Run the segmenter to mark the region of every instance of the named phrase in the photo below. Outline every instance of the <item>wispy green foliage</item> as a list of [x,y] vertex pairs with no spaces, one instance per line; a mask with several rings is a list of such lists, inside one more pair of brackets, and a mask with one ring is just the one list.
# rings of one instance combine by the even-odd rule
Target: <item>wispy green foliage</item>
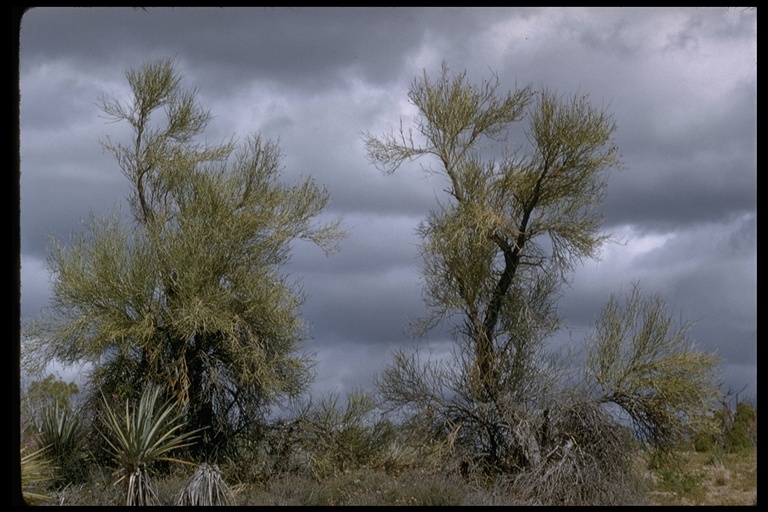
[[41,410],[45,404],[57,402],[63,406],[70,406],[72,397],[79,393],[79,387],[73,382],[65,382],[51,373],[43,379],[32,381],[27,388],[24,399],[30,407],[37,410]]
[[725,447],[732,452],[748,452],[756,448],[757,442],[757,414],[754,408],[749,404],[745,402],[738,402],[736,408],[731,428],[725,433]]
[[600,400],[617,404],[627,412],[642,440],[661,449],[669,450],[681,439],[685,432],[702,432],[715,427],[711,413],[721,394],[718,377],[720,360],[716,355],[697,349],[687,334],[691,324],[676,325],[665,304],[657,294],[645,298],[637,285],[623,300],[613,295],[597,320],[595,330],[588,340],[586,365],[587,375],[598,387]]
[[[627,504],[636,498],[638,489],[630,458],[633,449],[626,429],[605,404],[610,401],[625,408],[642,440],[656,447],[670,448],[684,433],[709,423],[706,415],[717,392],[717,357],[695,350],[682,331],[674,331],[659,301],[632,296],[625,307],[613,299],[606,307],[594,338],[590,340],[586,388],[567,354],[547,351],[547,340],[561,326],[555,303],[577,262],[596,257],[609,235],[601,231],[603,220],[599,210],[610,173],[623,167],[613,140],[617,125],[603,106],[594,105],[586,94],[560,95],[546,89],[534,92],[529,86],[501,95],[497,78],[474,86],[463,73],[452,74],[445,64],[435,80],[426,75],[414,81],[408,96],[419,112],[413,131],[401,127],[399,135],[365,136],[370,159],[383,173],[395,172],[406,161],[424,156],[432,160],[426,171],[445,177],[447,195],[420,225],[428,316],[416,327],[419,335],[443,321],[453,326],[457,345],[450,357],[437,360],[399,351],[377,380],[384,407],[405,413],[406,425],[422,442],[420,453],[441,456],[448,468],[468,473],[514,473],[513,488],[528,501],[541,504]],[[527,125],[514,147],[507,139],[515,123],[525,120]]]
[[738,401],[738,396],[734,413],[727,399],[721,400],[721,407],[713,412],[713,418],[717,426],[716,431],[708,430],[694,432],[693,447],[700,452],[708,452],[714,457],[721,457],[727,453],[752,453],[757,446],[757,415],[755,409],[750,403]]

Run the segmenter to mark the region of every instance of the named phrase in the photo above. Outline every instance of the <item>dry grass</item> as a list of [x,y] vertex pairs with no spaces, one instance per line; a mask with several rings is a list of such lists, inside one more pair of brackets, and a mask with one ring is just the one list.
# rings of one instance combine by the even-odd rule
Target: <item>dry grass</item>
[[424,506],[485,504],[483,495],[459,477],[428,475],[417,472],[408,472],[395,476],[376,470],[364,469],[327,478],[319,482],[304,476],[286,476],[275,479],[262,486],[254,487],[241,487],[237,495],[238,505],[325,506],[347,506],[420,505]]
[[757,497],[757,457],[755,452],[748,454],[726,454],[718,456],[708,453],[685,452],[678,454],[679,467],[675,470],[649,471],[645,473],[650,489],[649,497],[653,505],[686,505],[731,506],[756,505]]
[[[318,480],[307,475],[287,475],[270,479],[260,483],[239,483],[232,486],[235,504],[243,506],[274,505],[292,506],[413,505],[526,505],[524,501],[516,498],[502,482],[489,487],[467,481],[457,476],[434,474],[413,469],[397,474],[371,469],[360,469]],[[676,470],[644,470],[644,477],[649,488],[647,505],[719,505],[728,506],[751,505],[756,504],[757,470],[757,458],[755,453],[748,455],[730,454],[716,457],[711,454],[690,452],[680,454],[675,458],[681,462]],[[71,487],[57,493],[52,504],[71,505],[101,505],[114,503],[120,490],[105,480],[94,479],[94,483]],[[157,478],[156,484],[160,503],[168,505],[175,504],[177,493],[189,476],[184,472]]]

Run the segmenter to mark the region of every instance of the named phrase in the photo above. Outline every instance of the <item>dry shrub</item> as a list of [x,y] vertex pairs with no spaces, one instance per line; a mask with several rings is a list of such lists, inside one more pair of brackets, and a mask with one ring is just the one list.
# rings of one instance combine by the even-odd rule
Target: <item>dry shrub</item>
[[562,404],[553,411],[546,438],[542,439],[542,462],[537,466],[525,469],[512,480],[513,493],[526,503],[541,505],[634,505],[642,503],[641,481],[634,471],[632,461],[635,446],[625,428],[618,425],[598,403],[588,400]]
[[180,506],[198,506],[235,505],[235,500],[232,491],[222,477],[220,469],[217,465],[210,465],[206,463],[201,463],[197,468],[194,473],[186,483],[179,493],[176,504]]

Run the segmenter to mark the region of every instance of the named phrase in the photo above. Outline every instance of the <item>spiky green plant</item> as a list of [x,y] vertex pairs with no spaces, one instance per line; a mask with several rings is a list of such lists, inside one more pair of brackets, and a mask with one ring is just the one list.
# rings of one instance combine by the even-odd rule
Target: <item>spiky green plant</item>
[[83,481],[87,473],[83,449],[83,427],[79,416],[66,405],[61,405],[58,400],[44,405],[41,411],[38,428],[39,444],[46,447],[45,453],[56,466],[56,475],[57,485],[64,485],[70,483],[79,483]]
[[179,493],[176,504],[180,506],[216,506],[221,505],[230,506],[235,504],[234,495],[222,476],[218,466],[201,463]]
[[42,443],[49,446],[52,453],[57,456],[62,454],[67,451],[77,447],[80,425],[80,419],[69,409],[60,405],[58,401],[45,407],[41,413],[40,426],[40,434]]
[[166,461],[184,463],[188,462],[170,455],[172,451],[188,446],[198,431],[183,431],[185,423],[182,413],[176,410],[175,404],[159,401],[160,389],[155,387],[145,389],[137,406],[126,401],[124,416],[116,415],[104,396],[105,415],[102,419],[107,431],[101,433],[109,446],[109,450],[117,465],[118,483],[125,480],[125,505],[144,505],[157,504],[157,497],[152,485],[148,471],[153,463],[161,460]]
[[25,453],[26,449],[21,448],[21,470],[22,494],[24,499],[27,504],[39,504],[49,500],[50,496],[35,491],[36,488],[43,486],[51,481],[54,468],[44,454],[49,446],[45,446],[29,453]]

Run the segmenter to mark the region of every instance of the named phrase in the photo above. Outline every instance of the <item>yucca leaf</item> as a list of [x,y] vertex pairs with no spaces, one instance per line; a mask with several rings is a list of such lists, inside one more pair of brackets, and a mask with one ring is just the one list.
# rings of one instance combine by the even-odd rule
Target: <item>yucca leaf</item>
[[160,388],[153,387],[145,390],[138,403],[132,406],[126,401],[124,418],[120,419],[102,396],[106,413],[102,419],[107,432],[100,432],[107,442],[110,452],[118,466],[118,482],[128,478],[126,482],[126,503],[131,504],[150,504],[153,500],[154,492],[146,472],[153,462],[161,460],[183,463],[188,462],[168,455],[174,450],[188,446],[200,429],[188,432],[182,432],[185,422],[182,414],[175,411],[175,403],[158,403]]
[[49,496],[35,492],[30,489],[39,484],[44,484],[50,481],[52,477],[52,472],[55,468],[44,455],[49,446],[45,446],[25,455],[23,447],[21,451],[21,476],[23,497],[28,503],[43,502],[51,498]]

